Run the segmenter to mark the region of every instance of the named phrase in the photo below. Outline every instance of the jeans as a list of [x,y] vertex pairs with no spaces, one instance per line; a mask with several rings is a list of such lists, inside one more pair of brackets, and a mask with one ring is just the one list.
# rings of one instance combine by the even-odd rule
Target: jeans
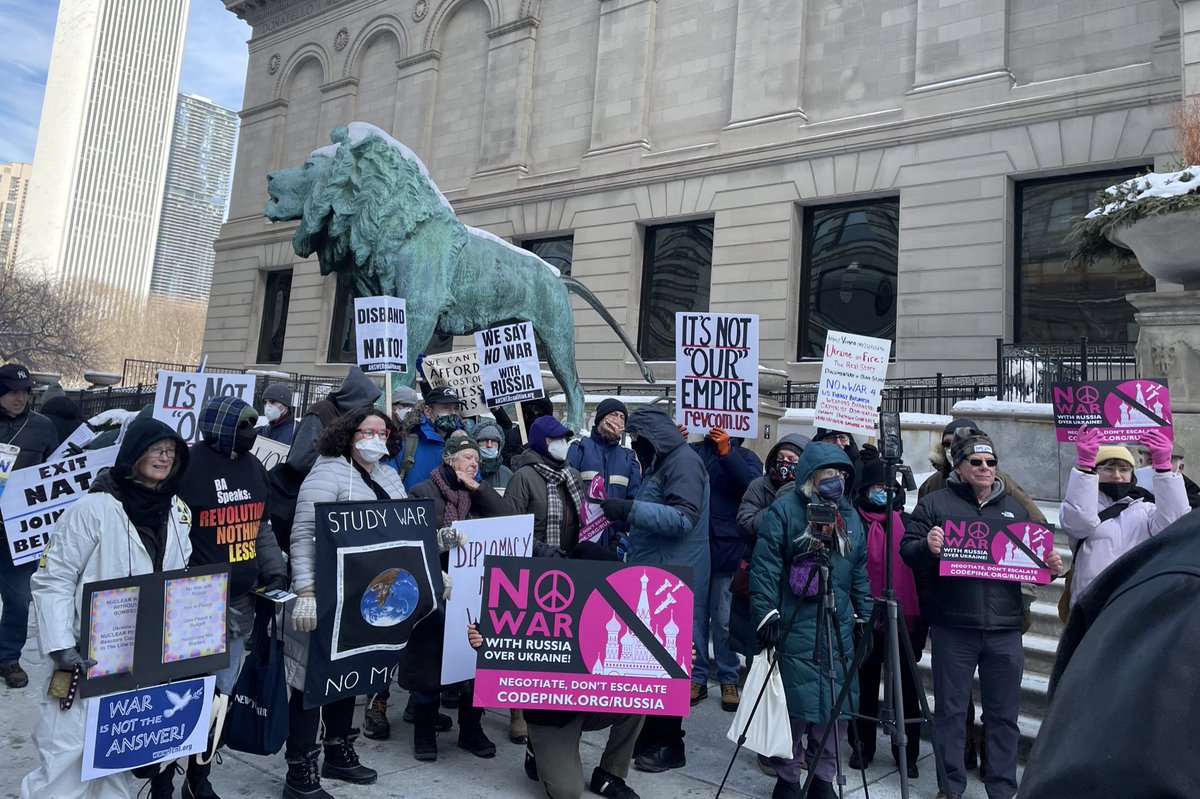
[[705,685],[708,681],[710,670],[710,659],[708,647],[708,640],[711,633],[713,655],[711,660],[715,660],[717,680],[721,684],[738,684],[739,662],[737,654],[729,647],[729,627],[731,595],[729,589],[733,574],[713,573],[710,578],[706,617],[696,619],[693,626],[694,640],[696,644],[696,657],[693,663],[692,680],[695,684]]
[[18,566],[13,566],[7,549],[7,544],[3,544],[6,551],[0,555],[0,646],[0,665],[7,665],[17,663],[26,642],[31,598],[30,578],[37,568],[37,560]]
[[216,687],[219,692],[226,696],[231,695],[241,671],[245,655],[245,649],[246,639],[240,636],[230,634],[228,638],[229,664],[227,668],[216,673],[215,677]]

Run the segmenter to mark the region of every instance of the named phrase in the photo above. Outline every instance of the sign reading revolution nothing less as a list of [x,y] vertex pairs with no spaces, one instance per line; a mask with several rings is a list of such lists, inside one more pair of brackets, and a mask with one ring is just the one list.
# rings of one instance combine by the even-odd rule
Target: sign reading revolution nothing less
[[731,435],[747,438],[758,438],[758,331],[758,315],[677,312],[676,317],[676,423],[685,426],[690,433],[706,434],[714,427],[722,428]]

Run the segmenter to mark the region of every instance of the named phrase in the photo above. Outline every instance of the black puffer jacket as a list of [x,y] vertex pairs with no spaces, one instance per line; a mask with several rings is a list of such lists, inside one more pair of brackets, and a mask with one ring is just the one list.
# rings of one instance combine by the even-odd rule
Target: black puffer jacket
[[939,559],[930,552],[926,540],[927,533],[934,526],[944,525],[945,520],[976,517],[1001,518],[1016,521],[1030,521],[1029,516],[1023,505],[1010,494],[1005,493],[1003,483],[997,479],[990,497],[981,505],[975,499],[973,489],[952,475],[947,487],[931,493],[920,500],[905,530],[901,545],[901,556],[913,571],[916,581],[923,619],[929,624],[983,630],[1022,630],[1023,608],[1020,583],[973,578],[945,577],[938,575]]
[[21,449],[14,466],[14,470],[44,463],[59,445],[57,430],[53,422],[42,414],[32,411],[27,408],[25,412],[13,418],[0,410],[0,443],[16,446]]

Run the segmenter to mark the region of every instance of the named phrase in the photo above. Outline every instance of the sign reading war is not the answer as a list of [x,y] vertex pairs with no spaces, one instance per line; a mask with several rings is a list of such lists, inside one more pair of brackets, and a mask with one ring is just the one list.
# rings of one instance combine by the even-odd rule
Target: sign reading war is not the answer
[[690,433],[706,434],[714,427],[720,427],[730,434],[746,438],[758,438],[758,315],[676,312],[676,395],[679,399],[676,414],[676,422],[685,426]]
[[876,434],[881,393],[885,383],[891,348],[890,340],[833,331],[828,331],[825,345],[813,426],[869,437]]
[[152,418],[166,423],[189,443],[197,443],[201,438],[198,423],[199,411],[210,398],[224,396],[235,396],[252,405],[256,379],[254,375],[159,371]]
[[477,653],[475,700],[482,707],[536,708],[586,712],[636,713],[651,715],[687,716],[690,709],[690,674],[693,598],[688,567],[631,565],[570,559],[530,559],[488,556],[485,561],[483,605],[478,627],[485,641]]
[[1017,522],[1006,519],[973,517],[961,519],[947,519],[943,522],[944,544],[940,558],[939,575],[949,577],[968,577],[1033,583],[1044,585],[1050,582],[1051,576],[1045,560],[1054,545],[1053,528],[1033,522],[1025,521]]
[[393,372],[407,373],[407,342],[406,301],[402,298],[387,296],[355,297],[355,334],[358,365],[367,373]]
[[346,697],[386,690],[416,624],[435,611],[443,587],[435,537],[433,506],[431,500],[390,500],[386,501],[320,503],[316,505],[316,564],[317,628],[310,636],[304,690],[306,707],[318,706]]
[[1096,381],[1052,384],[1052,394],[1057,441],[1074,443],[1081,425],[1099,429],[1104,442],[1122,443],[1137,442],[1147,431],[1159,429],[1169,438],[1173,438],[1172,413],[1168,385],[1165,378],[1119,381]]
[[480,360],[480,366],[484,397],[488,404],[492,406],[543,398],[545,396],[533,326],[531,322],[521,322],[476,332],[475,337]]

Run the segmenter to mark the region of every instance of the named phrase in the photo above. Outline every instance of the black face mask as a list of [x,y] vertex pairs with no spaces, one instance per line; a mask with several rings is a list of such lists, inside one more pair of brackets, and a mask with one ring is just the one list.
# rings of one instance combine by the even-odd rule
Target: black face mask
[[1118,501],[1130,495],[1137,486],[1131,483],[1099,483],[1099,490],[1113,501]]
[[637,456],[640,463],[644,469],[650,466],[654,459],[656,452],[652,443],[643,436],[639,436],[636,440],[632,442],[632,448]]
[[250,452],[253,448],[257,438],[257,431],[253,426],[247,425],[244,427],[240,426],[236,429],[233,447],[233,451],[242,454]]

